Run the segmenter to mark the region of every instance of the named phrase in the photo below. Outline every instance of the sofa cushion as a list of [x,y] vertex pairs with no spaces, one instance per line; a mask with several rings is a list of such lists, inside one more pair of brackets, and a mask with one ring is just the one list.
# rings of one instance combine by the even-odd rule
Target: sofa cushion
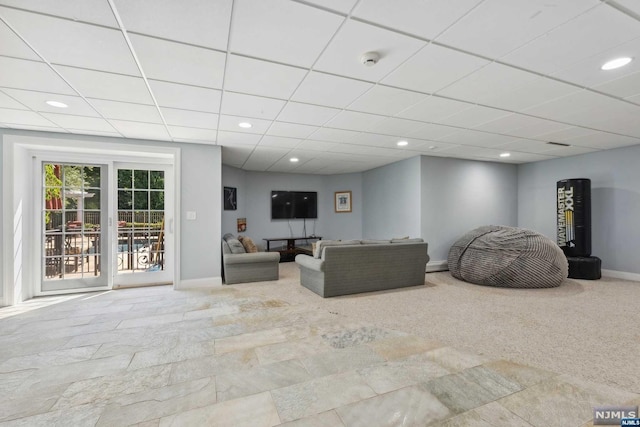
[[231,239],[227,240],[227,243],[230,249],[232,254],[242,254],[246,253],[245,249],[243,245],[239,240],[234,238],[235,239]]
[[248,253],[257,253],[258,249],[253,240],[247,236],[243,236],[239,235],[238,239],[242,244],[247,254]]
[[400,239],[393,239],[392,238],[391,243],[419,243],[425,241],[421,238],[402,238]]
[[227,241],[231,239],[234,239],[235,237],[234,235],[230,233],[225,233],[227,234],[223,235],[222,240]]
[[315,251],[313,253],[314,258],[321,258],[323,248],[329,246],[355,245],[358,245],[362,242],[359,240],[321,240],[316,243]]
[[392,241],[388,240],[370,239],[365,239],[361,241],[361,244],[365,245],[368,244],[388,244]]

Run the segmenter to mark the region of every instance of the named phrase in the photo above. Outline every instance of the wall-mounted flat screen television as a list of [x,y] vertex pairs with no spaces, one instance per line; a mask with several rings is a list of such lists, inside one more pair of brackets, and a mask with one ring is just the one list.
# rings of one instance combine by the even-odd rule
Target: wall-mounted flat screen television
[[271,191],[271,213],[272,219],[290,219],[317,218],[317,192],[285,191]]

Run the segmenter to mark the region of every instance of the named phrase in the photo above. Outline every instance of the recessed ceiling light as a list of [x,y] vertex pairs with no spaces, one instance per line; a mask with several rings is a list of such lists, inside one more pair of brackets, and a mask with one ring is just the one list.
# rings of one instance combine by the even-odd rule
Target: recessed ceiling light
[[408,145],[408,141],[407,141],[401,140],[403,141],[398,141],[397,144],[399,146],[406,146]]
[[46,104],[53,107],[60,108],[68,108],[68,105],[64,103],[57,101],[46,101]]
[[240,122],[238,125],[239,127],[244,128],[251,128],[252,126],[252,124],[247,122]]
[[628,57],[620,57],[622,58],[617,58],[607,62],[600,68],[603,70],[611,70],[619,68],[624,66],[628,64],[632,61],[632,58]]
[[292,158],[289,159],[289,161],[294,163],[299,161],[299,159],[294,157]]
[[437,148],[437,146],[434,145],[427,147],[431,150],[433,150]]
[[503,158],[510,157],[511,154],[507,152],[503,153],[501,153],[500,156],[501,157]]

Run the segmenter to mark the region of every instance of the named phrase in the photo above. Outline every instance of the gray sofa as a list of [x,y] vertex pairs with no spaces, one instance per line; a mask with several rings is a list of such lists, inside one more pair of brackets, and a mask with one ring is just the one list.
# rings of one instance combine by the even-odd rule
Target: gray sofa
[[317,249],[313,256],[305,255],[297,255],[295,261],[299,265],[301,285],[323,297],[327,297],[423,285],[425,280],[425,270],[429,257],[427,253],[428,244],[421,239],[400,239],[385,241],[373,241],[369,240],[326,243],[327,241],[317,242]]
[[233,235],[228,234],[223,237],[222,248],[223,275],[226,284],[230,284],[262,281],[279,280],[279,268],[280,254],[277,252],[263,252],[247,253],[238,249],[243,247]]

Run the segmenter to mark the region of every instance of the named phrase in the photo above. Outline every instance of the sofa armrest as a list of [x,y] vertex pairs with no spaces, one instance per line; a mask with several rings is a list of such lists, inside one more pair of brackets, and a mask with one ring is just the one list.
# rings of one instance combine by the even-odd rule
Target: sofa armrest
[[258,252],[256,253],[234,254],[224,254],[223,259],[224,265],[241,264],[249,264],[254,263],[273,262],[278,263],[280,259],[280,254],[277,252]]
[[308,268],[312,270],[322,272],[324,265],[324,261],[321,259],[314,258],[311,256],[300,254],[295,257],[295,262],[304,267]]

